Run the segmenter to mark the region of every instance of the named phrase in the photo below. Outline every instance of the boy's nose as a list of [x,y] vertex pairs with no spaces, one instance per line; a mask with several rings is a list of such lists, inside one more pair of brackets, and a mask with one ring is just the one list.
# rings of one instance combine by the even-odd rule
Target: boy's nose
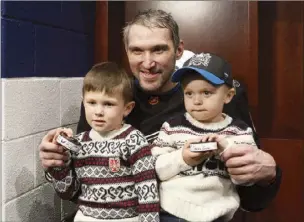
[[95,110],[95,114],[99,116],[102,115],[104,115],[104,111],[102,107],[103,106],[97,106]]
[[199,96],[195,96],[194,99],[194,104],[197,105],[198,105],[202,104],[202,100]]

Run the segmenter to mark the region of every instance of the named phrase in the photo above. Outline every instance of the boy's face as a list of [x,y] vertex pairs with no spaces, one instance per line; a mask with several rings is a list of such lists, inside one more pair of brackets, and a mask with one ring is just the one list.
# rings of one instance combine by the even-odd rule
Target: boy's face
[[184,101],[185,107],[188,113],[195,119],[199,121],[204,123],[221,121],[223,119],[222,112],[224,104],[229,103],[234,95],[234,89],[229,89],[226,85],[222,85],[217,87],[214,86],[208,82],[202,77],[196,74],[197,75],[189,75],[183,78],[182,84],[184,89]]
[[131,112],[134,106],[134,102],[125,103],[123,98],[121,92],[117,91],[111,95],[106,94],[105,91],[101,92],[94,91],[90,91],[84,93],[83,101],[86,115],[86,119],[89,125],[96,131],[101,134],[106,133],[113,130],[121,128],[123,119],[126,116]]
[[139,81],[140,86],[147,92],[157,92],[159,93],[168,91],[176,85],[171,82],[171,76],[175,68],[175,61],[181,57],[183,52],[183,45],[182,40],[177,50],[175,50],[172,38],[169,29],[163,28],[150,28],[137,24],[131,26],[128,36],[128,44],[126,47],[127,54],[131,70],[133,74]]

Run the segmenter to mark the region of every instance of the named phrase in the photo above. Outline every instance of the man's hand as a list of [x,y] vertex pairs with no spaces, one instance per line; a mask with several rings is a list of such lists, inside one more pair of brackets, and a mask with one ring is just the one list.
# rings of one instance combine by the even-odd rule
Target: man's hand
[[233,179],[241,183],[255,183],[261,185],[266,185],[275,178],[276,174],[276,164],[274,158],[269,154],[261,150],[256,148],[256,146],[248,145],[232,145],[221,154],[221,159],[224,161],[230,175]]
[[69,153],[60,145],[56,142],[56,139],[60,132],[65,132],[68,136],[72,136],[73,134],[72,130],[67,128],[60,128],[49,131],[45,136],[44,136],[39,146],[39,156],[41,161],[42,167],[46,170],[50,168],[51,167],[61,167],[65,166],[65,162],[69,160]]
[[216,151],[195,152],[190,151],[190,145],[191,143],[202,142],[213,142],[214,140],[214,138],[210,135],[205,135],[207,136],[200,137],[193,139],[188,140],[185,144],[182,151],[183,158],[186,164],[187,164],[190,166],[195,166],[199,164],[205,160],[210,157],[218,151],[214,150]]

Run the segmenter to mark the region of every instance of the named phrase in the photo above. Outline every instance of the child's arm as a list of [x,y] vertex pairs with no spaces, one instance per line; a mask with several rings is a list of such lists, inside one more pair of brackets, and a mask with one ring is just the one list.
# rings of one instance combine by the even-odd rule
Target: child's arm
[[154,222],[159,221],[159,209],[160,211],[159,199],[157,183],[153,157],[151,153],[151,148],[149,144],[142,133],[136,130],[134,130],[126,139],[126,145],[129,151],[130,155],[128,158],[128,162],[130,163],[135,181],[135,186],[136,192],[138,196],[138,204],[139,222]]
[[160,180],[163,181],[167,180],[175,176],[181,172],[191,169],[192,167],[185,163],[183,158],[182,149],[177,149],[176,145],[169,132],[171,131],[169,123],[165,122],[162,126],[159,134],[157,139],[153,143],[152,153],[156,158],[155,169]]
[[[235,145],[248,145],[256,148],[257,150],[258,148],[254,138],[253,130],[250,127],[246,127],[248,128],[238,134],[227,137],[226,140],[228,145],[220,154],[220,155],[228,149],[237,149],[237,146]],[[247,182],[239,181],[233,178],[231,178],[231,181],[236,185],[247,186],[251,186],[255,184],[251,182]]]
[[53,186],[55,190],[59,197],[65,200],[70,200],[77,193],[80,188],[80,184],[72,165],[73,161],[71,160],[70,160],[66,167],[49,169],[47,172],[48,178],[53,184]]
[[[229,149],[238,149],[238,145],[239,145],[243,144],[252,146],[257,148],[253,135],[252,130],[249,126],[245,129],[239,130],[235,130],[233,135],[227,135],[225,131],[223,133],[217,134],[208,134],[204,136],[204,140],[210,142],[217,142],[217,147],[216,153],[221,157],[225,151],[226,152]],[[231,178],[231,180],[234,184],[238,185],[247,186],[251,186],[254,184],[249,182],[244,182],[238,181],[233,178]]]
[[[245,129],[241,130],[238,132],[232,135],[225,136],[225,139],[222,134],[215,140],[220,144],[222,149],[223,149],[222,151],[231,147],[236,147],[232,145],[249,145],[258,148],[254,138],[253,130],[249,127],[248,127]],[[225,142],[226,145],[224,145]],[[222,143],[223,145],[221,145]]]

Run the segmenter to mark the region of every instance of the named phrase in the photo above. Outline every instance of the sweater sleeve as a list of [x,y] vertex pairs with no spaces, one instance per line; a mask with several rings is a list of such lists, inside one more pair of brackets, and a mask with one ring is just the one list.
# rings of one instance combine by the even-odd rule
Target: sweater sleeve
[[192,167],[186,164],[182,156],[182,149],[178,149],[174,141],[170,135],[171,128],[168,122],[165,122],[162,126],[159,133],[158,137],[153,143],[152,153],[156,158],[156,167],[155,165],[156,172],[160,180],[163,181],[168,180],[181,172],[191,169]]
[[[253,132],[251,128],[249,127],[244,128],[246,129],[235,128],[238,130],[235,130],[236,134],[235,135],[227,136],[228,144],[229,144],[227,148],[230,149],[237,149],[237,146],[231,146],[232,144],[236,144],[236,145],[240,144],[244,144],[253,146],[257,148],[253,135]],[[247,186],[251,186],[254,184],[252,183],[242,183],[232,178],[231,177],[232,182],[236,185]]]
[[153,157],[151,153],[151,148],[149,144],[142,133],[138,130],[134,130],[126,139],[126,144],[129,151],[130,156],[128,158],[128,162],[130,163],[135,182],[135,189],[138,196],[138,203],[139,205],[137,209],[139,214],[139,222],[159,222],[159,209],[160,211],[159,197],[157,183]]
[[63,168],[55,168],[48,170],[49,178],[53,184],[53,186],[55,190],[59,197],[65,200],[69,200],[73,198],[75,195],[80,189],[80,185],[79,181],[76,176],[76,174],[73,168],[73,159],[68,166]]

